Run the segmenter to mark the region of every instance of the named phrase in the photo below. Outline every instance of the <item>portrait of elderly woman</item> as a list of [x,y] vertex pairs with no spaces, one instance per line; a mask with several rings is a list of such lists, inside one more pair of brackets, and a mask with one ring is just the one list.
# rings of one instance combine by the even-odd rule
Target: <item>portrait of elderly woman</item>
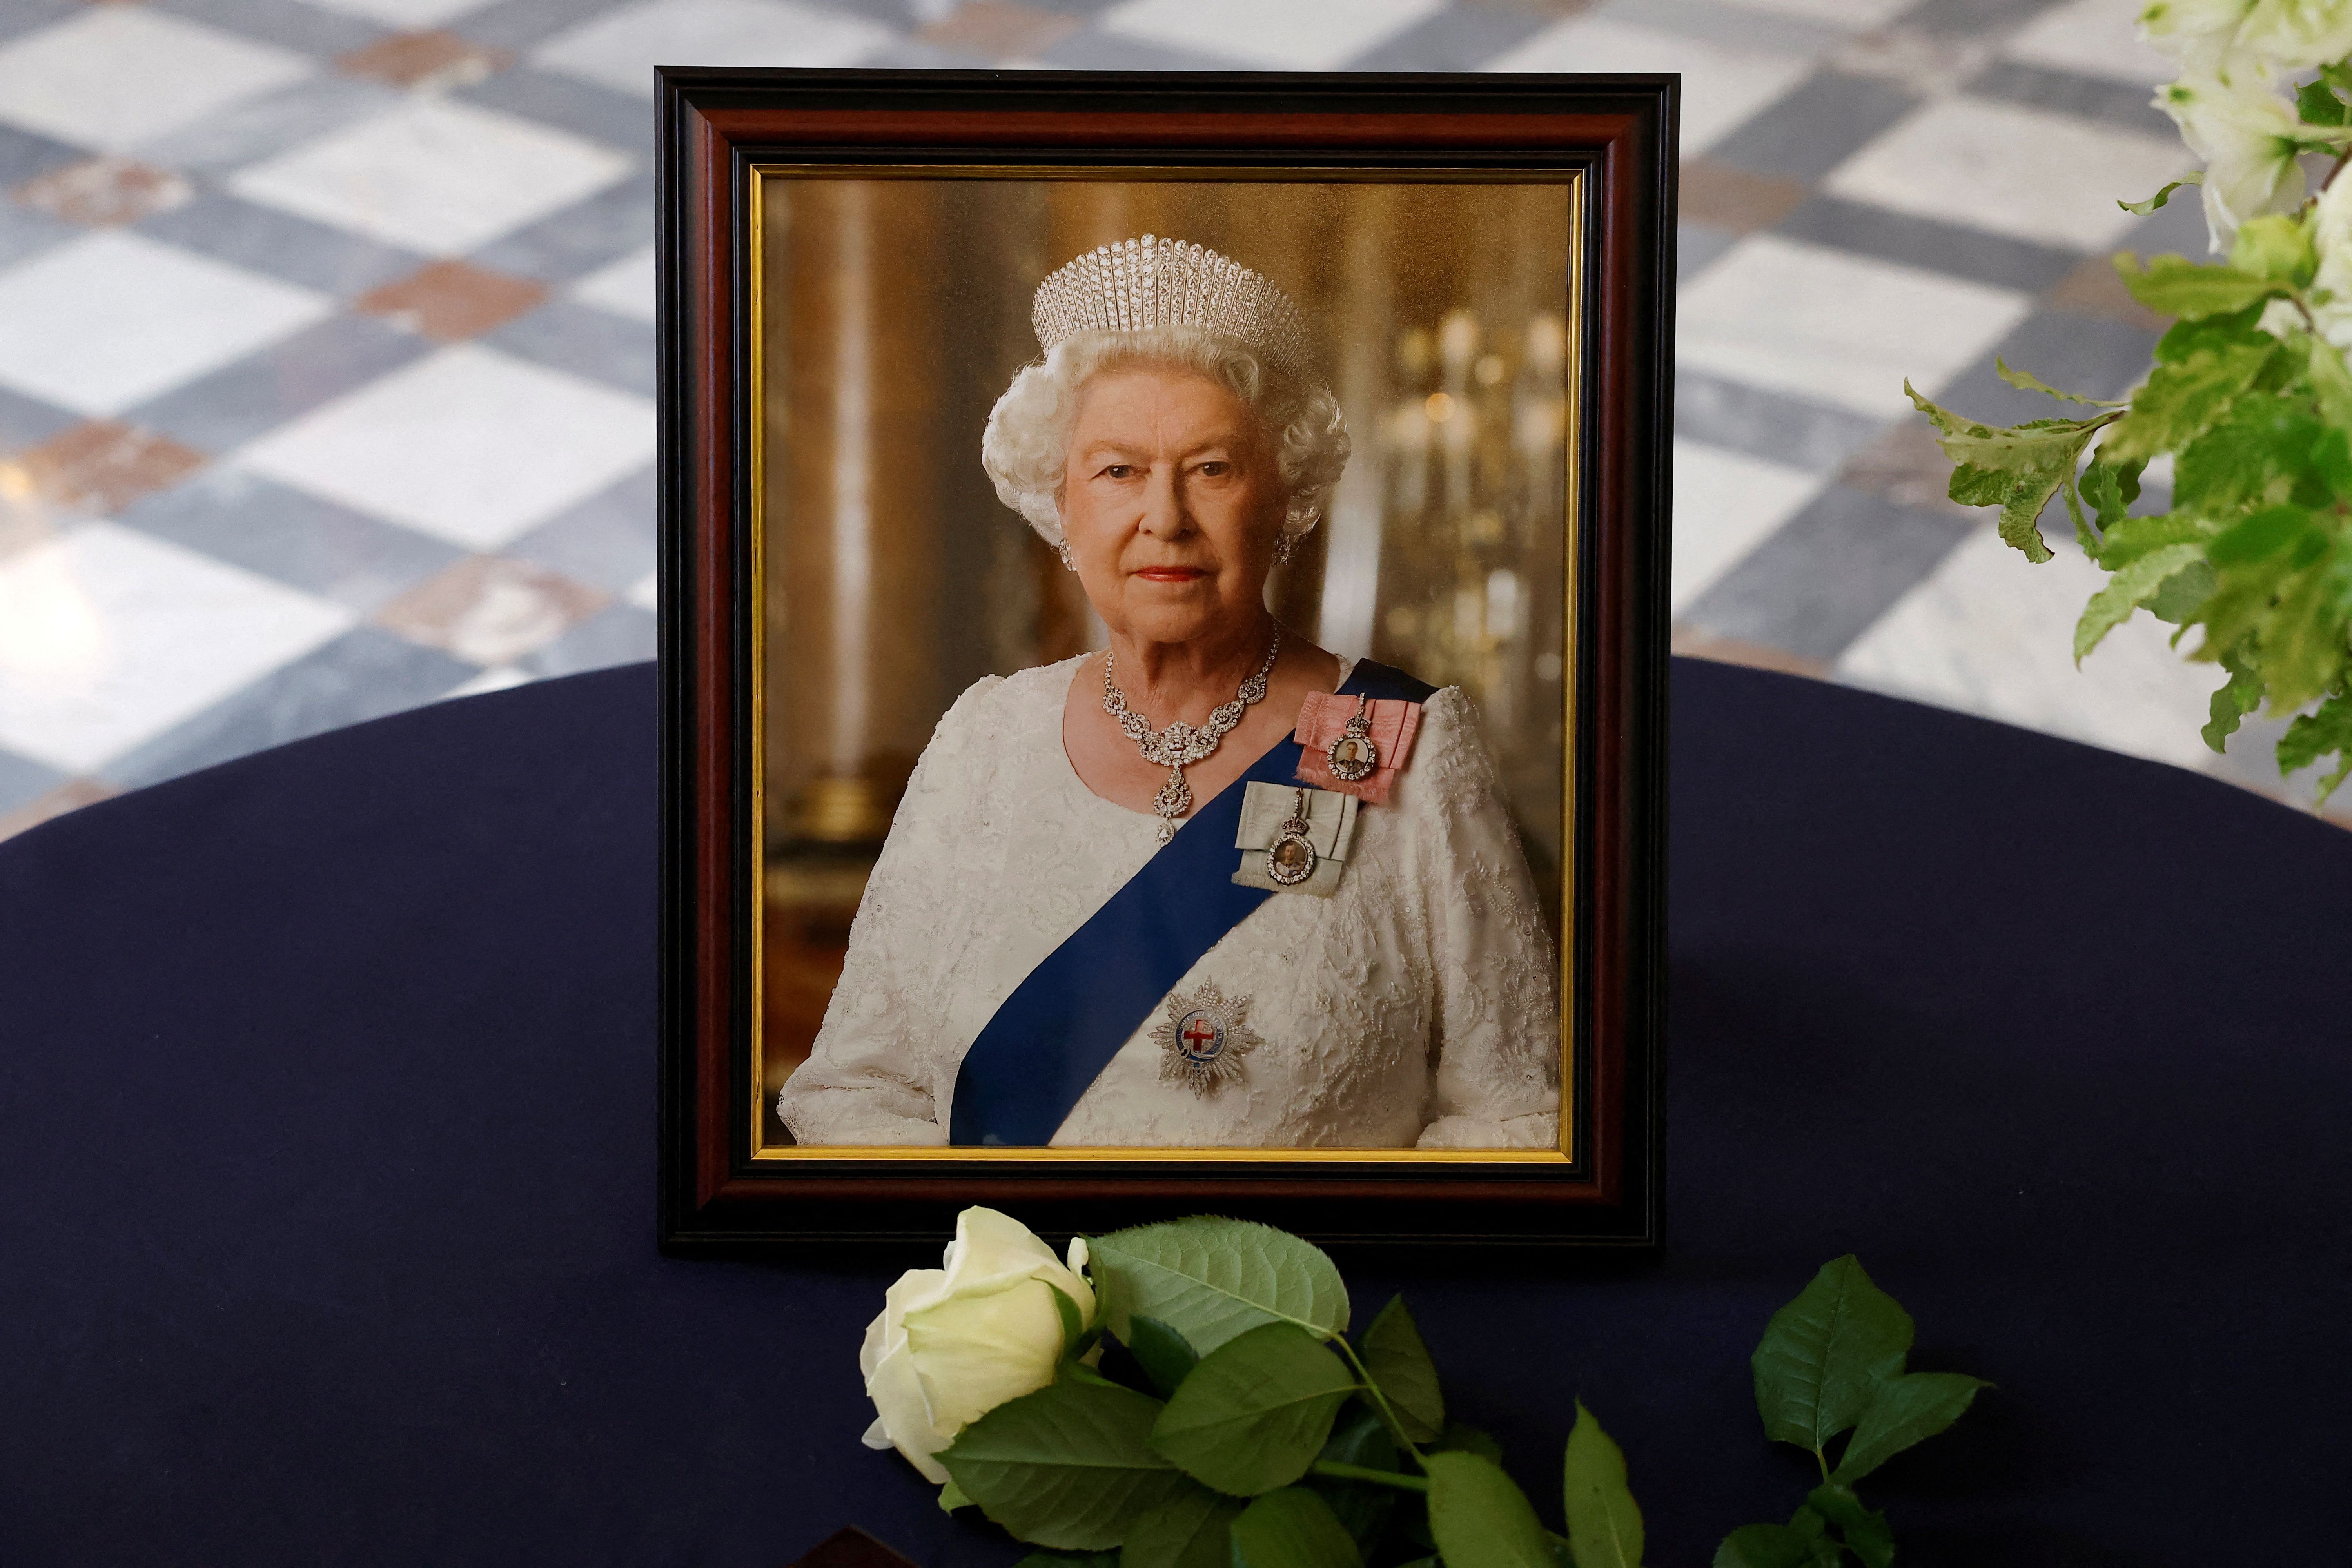
[[776,1096],[779,1118],[801,1145],[1358,1148],[1555,1147],[1560,1124],[1558,967],[1531,875],[1475,713],[1461,690],[1315,646],[1268,612],[1267,576],[1317,523],[1350,457],[1350,439],[1296,305],[1264,276],[1195,243],[1146,235],[1079,256],[1043,280],[1031,312],[1043,357],[1018,371],[989,416],[978,454],[999,497],[1055,549],[1099,619],[1107,647],[970,686],[939,722],[914,769],[856,912],[845,963],[808,1058]]

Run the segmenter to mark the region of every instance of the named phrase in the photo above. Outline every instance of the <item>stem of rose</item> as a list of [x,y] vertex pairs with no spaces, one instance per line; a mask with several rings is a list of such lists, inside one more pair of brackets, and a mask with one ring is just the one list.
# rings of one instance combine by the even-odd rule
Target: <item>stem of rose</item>
[[1310,1473],[1338,1479],[1369,1482],[1416,1492],[1428,1492],[1430,1483],[1423,1478],[1349,1464],[1339,1461],[1318,1460],[1310,1466]]
[[1426,1458],[1406,1434],[1402,1422],[1352,1346],[1342,1334],[1333,1334],[1329,1342],[1340,1350],[1358,1375],[1361,1389],[1371,1397],[1392,1433],[1412,1456],[1415,1462],[1426,1469]]

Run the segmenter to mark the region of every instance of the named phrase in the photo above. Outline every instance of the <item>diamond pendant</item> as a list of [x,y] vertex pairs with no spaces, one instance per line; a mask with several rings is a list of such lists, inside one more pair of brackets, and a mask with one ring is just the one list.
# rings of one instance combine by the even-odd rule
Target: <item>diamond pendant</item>
[[1357,783],[1368,778],[1378,767],[1380,749],[1370,737],[1369,720],[1364,699],[1360,696],[1358,710],[1348,721],[1342,732],[1327,749],[1327,762],[1333,775],[1343,782]]
[[1171,768],[1169,778],[1153,798],[1153,808],[1161,819],[1159,833],[1159,842],[1167,843],[1175,832],[1175,819],[1184,814],[1192,803],[1192,795],[1180,766]]

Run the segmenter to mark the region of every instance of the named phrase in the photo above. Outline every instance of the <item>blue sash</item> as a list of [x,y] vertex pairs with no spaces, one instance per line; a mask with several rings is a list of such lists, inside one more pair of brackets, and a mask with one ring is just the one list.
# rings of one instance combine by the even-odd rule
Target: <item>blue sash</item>
[[[1022,981],[977,1037],[961,1063],[951,1110],[950,1141],[954,1145],[1045,1145],[1113,1057],[1200,959],[1272,893],[1233,883],[1241,807],[1248,782],[1293,784],[1303,748],[1287,736],[1182,824],[1177,833],[1089,919]],[[1424,702],[1436,689],[1391,667],[1361,659],[1339,689],[1343,695]]]

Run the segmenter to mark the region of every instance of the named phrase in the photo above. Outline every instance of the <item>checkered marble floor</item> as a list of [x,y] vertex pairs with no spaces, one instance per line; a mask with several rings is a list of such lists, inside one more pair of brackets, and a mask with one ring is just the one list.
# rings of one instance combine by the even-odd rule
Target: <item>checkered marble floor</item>
[[1451,69],[1681,69],[1687,80],[1675,590],[1678,647],[1899,691],[2198,767],[2205,679],[2134,626],[2075,674],[2064,650],[2090,569],[2076,559],[2032,572],[1941,496],[1941,466],[1899,392],[1903,377],[1982,417],[2027,411],[1990,371],[1995,353],[2095,395],[2123,390],[2147,363],[2155,329],[2112,280],[2106,251],[2201,247],[2191,210],[2131,220],[2109,198],[2146,194],[2184,163],[2169,125],[2147,106],[2159,64],[2129,39],[2134,0],[0,0],[0,834],[89,801],[329,728],[445,698],[651,656],[654,647],[651,66],[661,63]]

